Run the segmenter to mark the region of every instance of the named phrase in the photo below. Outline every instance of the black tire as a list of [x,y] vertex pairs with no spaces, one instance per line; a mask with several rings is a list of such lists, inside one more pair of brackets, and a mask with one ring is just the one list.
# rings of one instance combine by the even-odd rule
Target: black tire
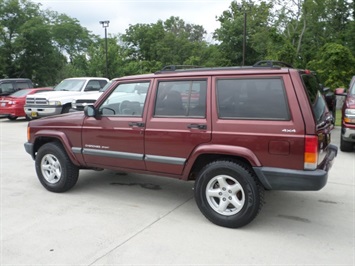
[[350,142],[343,140],[342,136],[340,136],[340,150],[344,152],[350,152],[354,149],[353,148],[354,143],[352,142]]
[[200,210],[211,222],[224,227],[237,228],[244,226],[251,222],[257,215],[261,209],[263,201],[264,190],[257,180],[255,175],[249,167],[240,162],[228,161],[215,161],[203,167],[195,183],[194,193],[196,202]]
[[29,121],[33,119],[30,117],[30,116],[26,115],[25,117],[26,121]]
[[64,113],[69,113],[70,109],[71,109],[71,105],[67,105],[63,106],[63,108],[61,113],[63,114]]
[[11,115],[7,116],[8,119],[12,121],[14,121],[19,117],[16,116],[12,116]]
[[37,175],[42,185],[48,190],[54,192],[63,192],[67,191],[73,187],[76,183],[78,179],[79,172],[79,168],[72,163],[69,158],[67,154],[61,144],[52,142],[43,145],[39,150],[36,157],[35,164]]

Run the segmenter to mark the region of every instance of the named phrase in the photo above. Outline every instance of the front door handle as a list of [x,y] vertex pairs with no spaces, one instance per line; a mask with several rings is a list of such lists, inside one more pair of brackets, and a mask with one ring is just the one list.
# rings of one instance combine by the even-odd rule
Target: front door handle
[[205,124],[189,124],[187,127],[187,128],[192,129],[206,130],[207,129],[207,125]]
[[145,127],[145,123],[141,122],[129,122],[129,126],[132,127]]

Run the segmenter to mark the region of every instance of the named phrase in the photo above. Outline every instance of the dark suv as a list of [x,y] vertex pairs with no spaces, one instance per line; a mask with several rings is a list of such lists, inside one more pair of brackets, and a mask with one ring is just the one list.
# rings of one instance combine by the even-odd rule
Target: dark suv
[[0,96],[6,96],[11,94],[19,90],[29,88],[33,88],[33,84],[31,80],[30,79],[22,78],[10,78],[6,79],[0,79]]
[[78,112],[32,121],[28,124],[28,140],[25,144],[25,149],[34,158],[38,178],[45,188],[54,192],[65,192],[76,184],[80,169],[96,168],[161,175],[186,180],[195,180],[194,194],[197,204],[203,214],[212,222],[222,226],[236,228],[246,225],[255,218],[262,206],[264,190],[319,190],[326,184],[329,170],[337,153],[337,148],[330,143],[330,133],[333,126],[332,119],[317,81],[311,72],[276,65],[272,63],[264,67],[260,64],[250,67],[206,68],[178,70],[174,66],[152,74],[125,77],[114,80],[109,89],[104,92],[94,105],[85,107],[84,113]]

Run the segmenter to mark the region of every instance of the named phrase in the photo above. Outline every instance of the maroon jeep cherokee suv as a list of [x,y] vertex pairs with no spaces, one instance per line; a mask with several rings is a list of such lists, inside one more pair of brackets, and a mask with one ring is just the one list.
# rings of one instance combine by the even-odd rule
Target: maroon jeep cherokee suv
[[337,148],[330,143],[332,119],[319,88],[319,84],[311,72],[277,65],[271,61],[266,66],[259,64],[249,67],[177,69],[173,66],[152,74],[125,77],[116,79],[93,106],[87,106],[84,112],[78,112],[31,121],[28,126],[28,140],[25,144],[26,151],[33,157],[38,177],[44,188],[54,192],[65,192],[76,184],[80,169],[99,168],[159,175],[188,180],[195,180],[194,190],[196,203],[203,214],[215,224],[233,228],[244,226],[255,218],[262,206],[264,190],[319,190],[326,184],[329,170],[337,153]]

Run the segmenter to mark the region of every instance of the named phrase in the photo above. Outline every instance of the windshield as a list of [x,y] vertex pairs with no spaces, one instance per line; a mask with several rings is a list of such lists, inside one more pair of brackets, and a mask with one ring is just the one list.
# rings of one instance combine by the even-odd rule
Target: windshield
[[350,89],[350,95],[355,95],[355,82],[353,82],[353,84],[351,88]]
[[84,86],[85,80],[77,79],[66,79],[68,80],[64,80],[60,83],[53,89],[56,91],[81,91],[82,87]]
[[314,115],[316,119],[317,123],[321,122],[323,116],[327,109],[326,107],[326,103],[324,99],[322,94],[320,92],[320,86],[318,81],[315,76],[311,75],[302,75],[302,78],[308,94],[312,107]]

